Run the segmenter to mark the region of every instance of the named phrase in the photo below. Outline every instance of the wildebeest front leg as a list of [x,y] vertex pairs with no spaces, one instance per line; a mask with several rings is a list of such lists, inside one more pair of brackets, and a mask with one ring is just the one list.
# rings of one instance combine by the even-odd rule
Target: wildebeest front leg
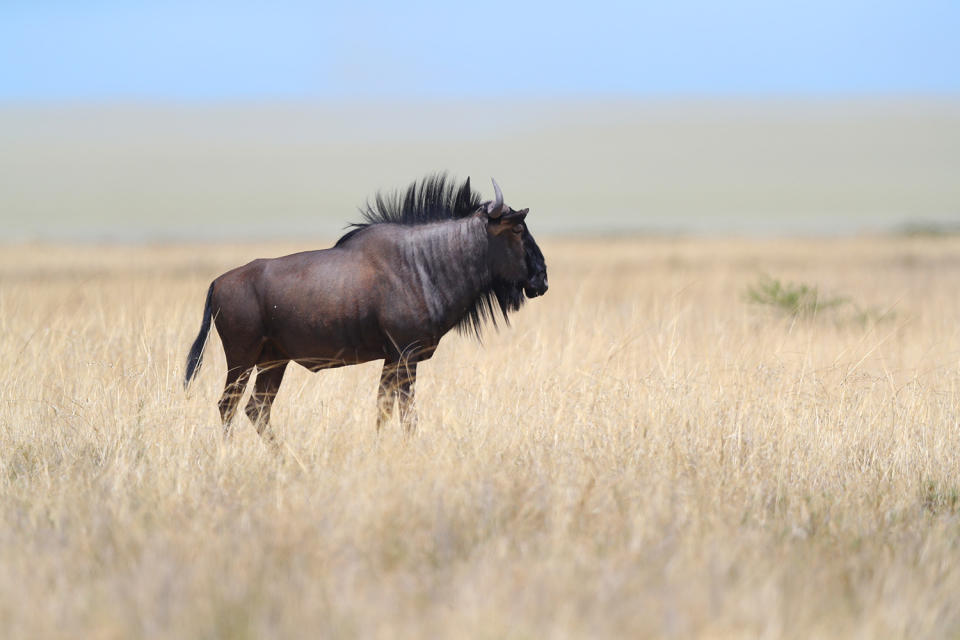
[[378,412],[377,421],[377,431],[379,432],[381,428],[391,417],[397,393],[397,374],[398,366],[396,362],[385,361],[383,367],[378,389],[377,402],[377,408]]
[[288,361],[276,361],[258,365],[258,371],[254,384],[254,388],[245,410],[247,415],[265,441],[275,444],[275,438],[269,426],[270,416],[272,404],[280,387]]
[[400,364],[397,371],[398,381],[398,399],[401,423],[408,434],[415,433],[417,425],[417,417],[414,405],[414,398],[417,366],[417,362],[405,361]]

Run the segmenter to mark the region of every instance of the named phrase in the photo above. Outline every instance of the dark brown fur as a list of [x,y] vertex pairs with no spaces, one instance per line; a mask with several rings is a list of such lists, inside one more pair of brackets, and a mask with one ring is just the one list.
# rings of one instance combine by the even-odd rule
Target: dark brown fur
[[246,414],[268,440],[270,409],[290,360],[313,371],[384,359],[378,394],[378,429],[390,416],[398,400],[402,422],[410,432],[417,422],[412,410],[417,364],[431,357],[442,337],[453,327],[471,327],[478,335],[484,319],[494,320],[494,302],[504,317],[522,304],[525,293],[532,298],[547,291],[546,267],[541,253],[525,224],[526,210],[514,211],[501,203],[480,203],[467,182],[457,189],[449,185],[441,175],[410,186],[404,198],[389,202],[381,198],[366,213],[367,221],[348,233],[330,249],[305,252],[274,259],[260,259],[221,275],[209,287],[201,330],[188,356],[185,385],[190,382],[199,365],[211,317],[221,338],[227,362],[227,377],[218,408],[227,431],[249,377],[257,371]]

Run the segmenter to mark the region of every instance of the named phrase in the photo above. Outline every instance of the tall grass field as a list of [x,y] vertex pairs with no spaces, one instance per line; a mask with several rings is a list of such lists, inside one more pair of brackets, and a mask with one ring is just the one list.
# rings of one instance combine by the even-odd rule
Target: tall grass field
[[218,338],[212,332],[203,367],[187,393],[181,387],[185,354],[199,327],[207,284],[222,271],[250,260],[324,245],[320,243],[119,246],[24,244],[4,247],[0,257],[0,632],[3,638],[595,638],[599,637],[940,638],[960,635],[960,237],[892,235],[826,239],[538,238],[547,258],[551,289],[512,317],[512,327],[487,330],[483,343],[451,333],[418,373],[419,431],[407,438],[395,420],[378,436],[374,427],[378,363],[313,374],[292,365],[273,410],[279,453],[264,445],[241,413],[231,438],[224,440],[216,406],[226,369]]

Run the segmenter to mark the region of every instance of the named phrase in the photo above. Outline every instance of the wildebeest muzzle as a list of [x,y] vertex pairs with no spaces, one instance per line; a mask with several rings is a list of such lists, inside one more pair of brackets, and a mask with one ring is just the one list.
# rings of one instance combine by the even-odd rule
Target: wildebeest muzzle
[[532,277],[528,281],[524,287],[524,292],[528,298],[534,298],[543,295],[548,289],[548,281],[546,271],[542,271],[537,273]]

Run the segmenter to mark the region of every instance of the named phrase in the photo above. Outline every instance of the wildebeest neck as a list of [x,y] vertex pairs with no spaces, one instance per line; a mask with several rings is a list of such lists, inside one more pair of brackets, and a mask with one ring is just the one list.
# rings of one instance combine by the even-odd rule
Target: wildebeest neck
[[409,286],[420,295],[431,324],[443,333],[460,322],[476,303],[477,299],[490,289],[492,281],[488,260],[488,243],[485,228],[485,220],[476,216],[462,219],[411,227],[402,227],[396,237],[401,263],[398,269],[408,280]]

